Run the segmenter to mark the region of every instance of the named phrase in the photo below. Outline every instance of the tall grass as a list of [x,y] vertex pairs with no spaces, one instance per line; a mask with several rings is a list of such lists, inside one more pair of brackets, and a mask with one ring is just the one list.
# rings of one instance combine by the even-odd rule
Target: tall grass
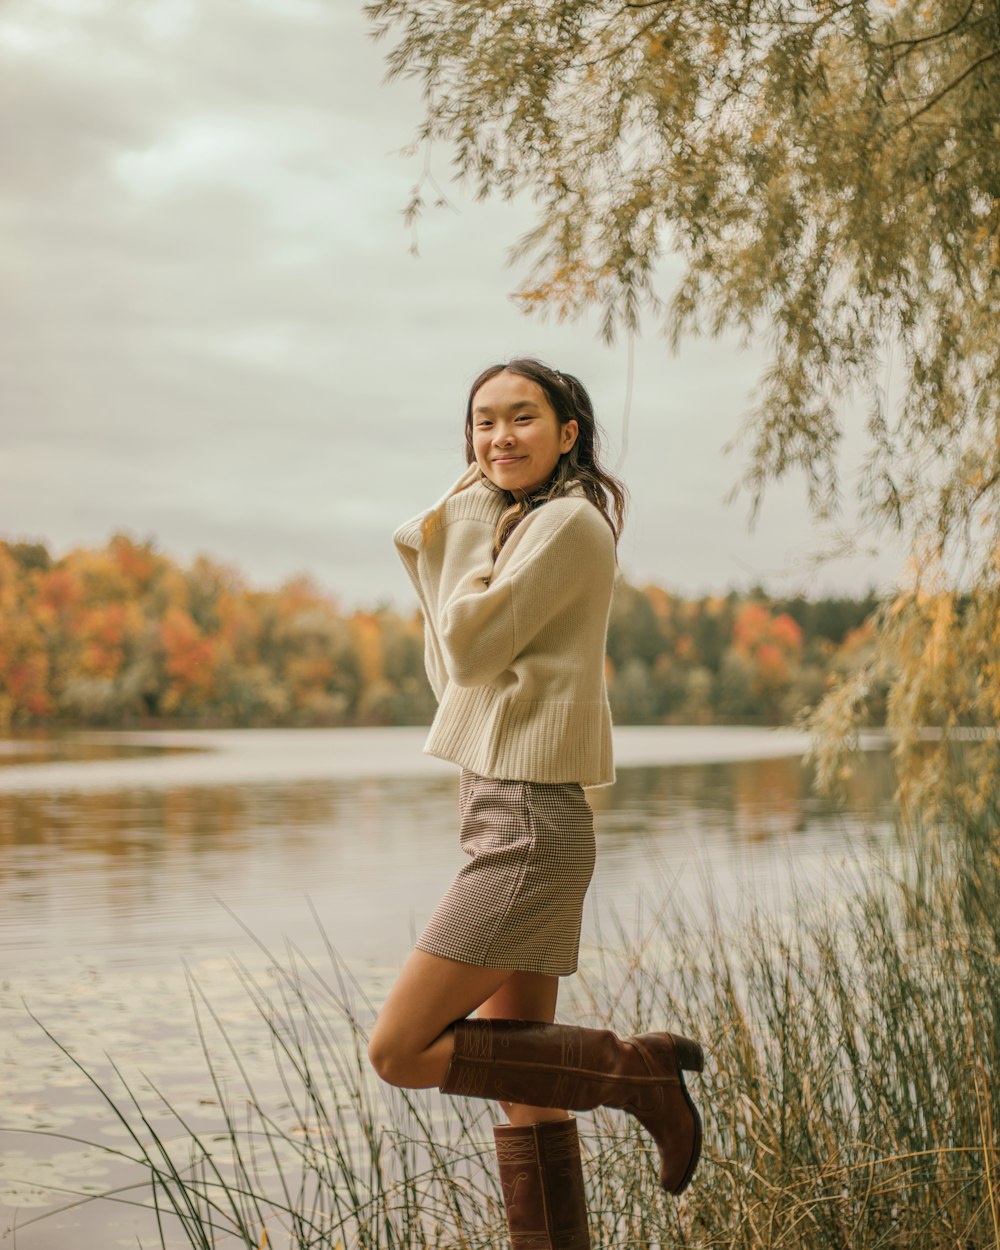
[[[948,838],[940,829],[911,831],[914,850],[901,874],[873,873],[860,891],[767,915],[754,913],[736,933],[660,921],[640,940],[622,937],[578,986],[574,1018],[628,1032],[670,1027],[706,1041],[707,1071],[690,1082],[706,1128],[703,1161],[688,1192],[677,1201],[659,1192],[649,1139],[630,1117],[604,1109],[582,1119],[594,1245],[621,1250],[691,1247],[750,1250],[1000,1250],[1000,1159],[996,1086],[1000,1036],[1000,811]],[[286,1098],[264,1107],[225,1025],[191,983],[208,1072],[221,1108],[219,1125],[208,1138],[176,1115],[171,1140],[132,1092],[97,1088],[131,1135],[130,1157],[143,1170],[163,1247],[280,1247],[361,1250],[476,1250],[507,1245],[493,1162],[490,1104],[387,1089],[367,1069],[364,1026],[373,1012],[333,951],[321,967],[291,951],[269,985],[239,970],[268,1038]],[[240,1075],[239,1113],[222,1070]]]

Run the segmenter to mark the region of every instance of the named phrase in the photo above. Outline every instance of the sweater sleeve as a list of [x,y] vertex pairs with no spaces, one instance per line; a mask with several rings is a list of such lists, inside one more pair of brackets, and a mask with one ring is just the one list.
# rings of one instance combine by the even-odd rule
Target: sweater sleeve
[[499,555],[491,578],[483,567],[472,565],[441,579],[438,624],[442,656],[451,680],[458,686],[485,686],[495,680],[547,624],[591,582],[612,584],[615,566],[613,535],[606,521],[588,500],[563,498],[545,504],[521,523]]
[[419,549],[406,543],[405,539],[401,539],[402,528],[394,537],[398,552],[417,595],[423,620],[424,664],[427,676],[436,700],[440,703],[447,681],[447,672],[435,624],[436,612],[436,603],[432,587],[426,585],[419,572]]
[[[424,622],[424,661],[427,675],[436,699],[440,702],[448,680],[448,670],[439,635],[438,622],[442,583],[453,581],[457,575],[456,563],[460,558],[466,561],[466,569],[478,568],[480,577],[488,576],[492,566],[491,554],[493,530],[503,505],[498,496],[480,484],[478,466],[472,465],[433,507],[419,514],[398,528],[394,535],[395,546],[418,597]],[[427,540],[424,534],[424,523],[437,512],[440,525]]]

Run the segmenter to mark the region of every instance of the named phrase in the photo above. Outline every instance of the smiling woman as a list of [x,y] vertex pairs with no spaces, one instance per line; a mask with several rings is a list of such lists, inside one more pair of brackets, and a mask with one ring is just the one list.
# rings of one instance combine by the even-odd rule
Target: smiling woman
[[465,445],[467,464],[477,464],[483,476],[505,494],[508,506],[497,525],[493,555],[497,554],[521,520],[542,503],[575,490],[582,492],[606,519],[617,541],[623,529],[627,493],[623,484],[601,466],[601,439],[590,397],[578,379],[531,358],[518,358],[486,368],[472,384],[466,410]]
[[529,494],[547,482],[562,455],[570,451],[576,441],[579,425],[574,418],[561,423],[541,387],[534,381],[505,369],[482,384],[476,393],[472,416],[475,457],[481,471],[499,487],[519,497]]
[[615,778],[604,670],[607,628],[625,500],[625,487],[599,466],[597,428],[590,399],[580,381],[533,360],[521,359],[487,368],[471,387],[466,413],[467,471],[435,507],[400,527],[394,540],[423,605],[427,672],[439,705],[424,751],[460,765],[460,844],[469,859],[441,900],[383,1005],[370,1038],[369,1058],[380,1075],[393,1085],[496,1100],[511,1122],[495,1129],[500,1174],[514,1250],[586,1250],[590,1243],[577,1129],[567,1109],[622,1108],[636,1116],[654,1138],[660,1154],[659,1182],[670,1194],[684,1191],[699,1160],[702,1126],[681,1074],[703,1066],[700,1043],[663,1031],[622,1040],[611,1031],[554,1024],[559,978],[577,970],[583,902],[596,861],[593,817],[583,787],[609,785]]

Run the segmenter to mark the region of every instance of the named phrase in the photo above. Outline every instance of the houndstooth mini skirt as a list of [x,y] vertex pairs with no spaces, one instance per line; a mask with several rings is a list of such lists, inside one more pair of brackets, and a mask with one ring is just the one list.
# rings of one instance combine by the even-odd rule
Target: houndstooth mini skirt
[[483,967],[500,968],[563,976],[573,973],[577,968],[583,903],[596,860],[592,810],[579,783],[553,784],[490,778],[462,769],[459,792],[461,848],[468,857],[415,945],[428,953]]

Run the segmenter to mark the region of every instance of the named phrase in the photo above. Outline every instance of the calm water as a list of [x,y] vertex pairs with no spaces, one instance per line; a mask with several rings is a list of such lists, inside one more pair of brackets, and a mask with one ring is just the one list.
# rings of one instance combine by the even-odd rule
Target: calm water
[[[105,1157],[53,1134],[125,1145],[95,1090],[31,1017],[31,1013],[105,1085],[113,1059],[144,1090],[153,1082],[190,1115],[206,1117],[211,1095],[193,1021],[189,976],[204,990],[250,1064],[268,1058],[261,1023],[234,970],[236,961],[260,976],[291,947],[321,959],[328,939],[373,1002],[377,1001],[461,859],[456,840],[457,770],[421,755],[422,730],[292,731],[39,735],[0,743],[0,1237],[16,1223],[18,1248],[136,1245],[136,1229],[150,1227],[129,1208],[98,1201],[29,1225],[34,1217],[115,1181]],[[637,935],[664,906],[703,924],[709,895],[728,924],[756,904],[779,908],[806,890],[841,891],[879,855],[892,852],[891,771],[884,751],[870,750],[854,773],[849,809],[841,812],[811,795],[797,737],[751,729],[651,729],[617,731],[618,784],[589,793],[597,824],[598,864],[585,916],[581,965],[591,965],[618,925]]]

